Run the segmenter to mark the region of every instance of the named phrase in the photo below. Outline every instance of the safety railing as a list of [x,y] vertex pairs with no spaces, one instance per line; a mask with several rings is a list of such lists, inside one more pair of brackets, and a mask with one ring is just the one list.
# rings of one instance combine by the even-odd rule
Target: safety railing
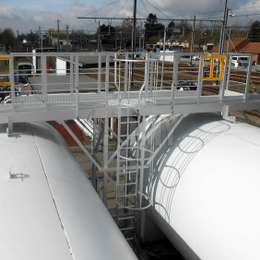
[[[111,95],[118,95],[118,103],[123,102],[133,106],[138,109],[135,104],[151,104],[158,105],[164,103],[174,105],[179,102],[194,102],[198,104],[205,101],[219,103],[232,100],[244,102],[251,99],[260,99],[260,75],[256,72],[252,74],[252,56],[232,53],[224,56],[199,53],[162,53],[158,54],[150,53],[139,53],[134,55],[130,53],[121,53],[101,52],[85,53],[12,53],[3,62],[2,71],[0,63],[0,82],[9,82],[8,86],[0,86],[0,94],[1,104],[42,105],[54,105],[77,106],[81,103],[87,103],[95,95],[99,103],[108,104]],[[137,96],[130,93],[137,93]]]

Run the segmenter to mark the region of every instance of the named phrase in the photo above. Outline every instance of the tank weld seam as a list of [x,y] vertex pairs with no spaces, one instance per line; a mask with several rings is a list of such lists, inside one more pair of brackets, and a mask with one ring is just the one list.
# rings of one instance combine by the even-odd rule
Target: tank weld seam
[[54,195],[52,191],[50,183],[45,169],[44,164],[41,157],[40,152],[37,141],[36,142],[36,137],[34,134],[33,129],[32,131],[32,135],[34,138],[34,145],[35,149],[40,161],[41,167],[43,171],[46,182],[49,190],[54,207],[60,223],[62,230],[64,234],[65,240],[68,247],[69,252],[73,260],[77,260],[76,259],[73,254],[71,245],[70,244],[68,236],[65,230],[65,228],[60,214],[58,208],[57,204],[55,200]]

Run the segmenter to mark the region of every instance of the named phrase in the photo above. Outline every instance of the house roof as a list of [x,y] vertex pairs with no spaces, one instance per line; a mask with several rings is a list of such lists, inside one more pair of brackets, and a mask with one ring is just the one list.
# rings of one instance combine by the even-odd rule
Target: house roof
[[[234,38],[230,40],[226,40],[225,43],[225,50],[227,50],[229,52],[239,52],[241,48],[245,46],[248,42],[249,41],[245,38]],[[214,48],[215,51],[217,52],[219,49],[219,45],[216,45]]]
[[225,49],[232,52],[240,51],[241,48],[245,46],[248,42],[247,39],[243,38],[234,38],[236,39],[232,39],[225,42]]
[[260,42],[249,42],[247,45],[240,49],[240,52],[243,52],[256,54],[260,54]]

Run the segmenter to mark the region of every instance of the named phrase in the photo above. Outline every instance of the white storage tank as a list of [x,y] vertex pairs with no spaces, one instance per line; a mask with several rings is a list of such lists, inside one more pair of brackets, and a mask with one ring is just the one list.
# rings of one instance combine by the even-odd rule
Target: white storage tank
[[15,128],[15,134],[9,138],[4,128],[0,135],[0,154],[1,158],[0,181],[0,259],[9,260],[86,260],[113,260],[117,259],[132,260],[137,260],[135,255],[94,190],[83,171],[67,149],[58,133],[47,124],[17,124]]
[[233,124],[222,120],[213,115],[193,115],[185,119],[176,130],[174,134],[174,145],[164,153],[159,164],[160,175],[155,182],[153,196],[154,213],[156,220],[163,231],[184,256],[187,259],[224,260],[245,260],[260,259],[259,245],[260,241],[260,166],[260,129],[244,123],[237,123]]

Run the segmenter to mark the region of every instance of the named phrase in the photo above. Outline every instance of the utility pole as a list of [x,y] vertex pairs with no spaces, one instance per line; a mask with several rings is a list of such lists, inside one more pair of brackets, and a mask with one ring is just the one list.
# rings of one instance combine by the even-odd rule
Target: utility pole
[[67,47],[69,44],[69,25],[66,25],[66,33],[67,43]]
[[134,53],[136,50],[136,24],[137,16],[136,18],[137,10],[137,0],[134,0],[133,13],[133,22],[132,27],[133,25],[132,30],[132,52]]
[[220,40],[219,53],[222,54],[223,54],[224,50],[226,34],[226,29],[228,21],[228,16],[229,12],[228,5],[228,0],[225,0],[225,7],[224,12],[223,23],[222,27]]
[[194,48],[195,38],[196,22],[196,16],[194,16],[192,30],[192,34],[191,45],[191,49],[190,47],[191,52],[194,52]]
[[97,49],[99,53],[101,50],[101,41],[100,28],[101,24],[100,23],[100,19],[98,22],[98,28],[97,32],[98,30],[97,34],[98,33],[97,37],[98,35],[97,40]]
[[61,20],[57,19],[57,50],[59,53],[60,49],[60,21]]
[[39,43],[40,47],[40,50],[42,53],[43,49],[43,39],[42,30],[40,26],[39,29],[39,37],[40,45]]

